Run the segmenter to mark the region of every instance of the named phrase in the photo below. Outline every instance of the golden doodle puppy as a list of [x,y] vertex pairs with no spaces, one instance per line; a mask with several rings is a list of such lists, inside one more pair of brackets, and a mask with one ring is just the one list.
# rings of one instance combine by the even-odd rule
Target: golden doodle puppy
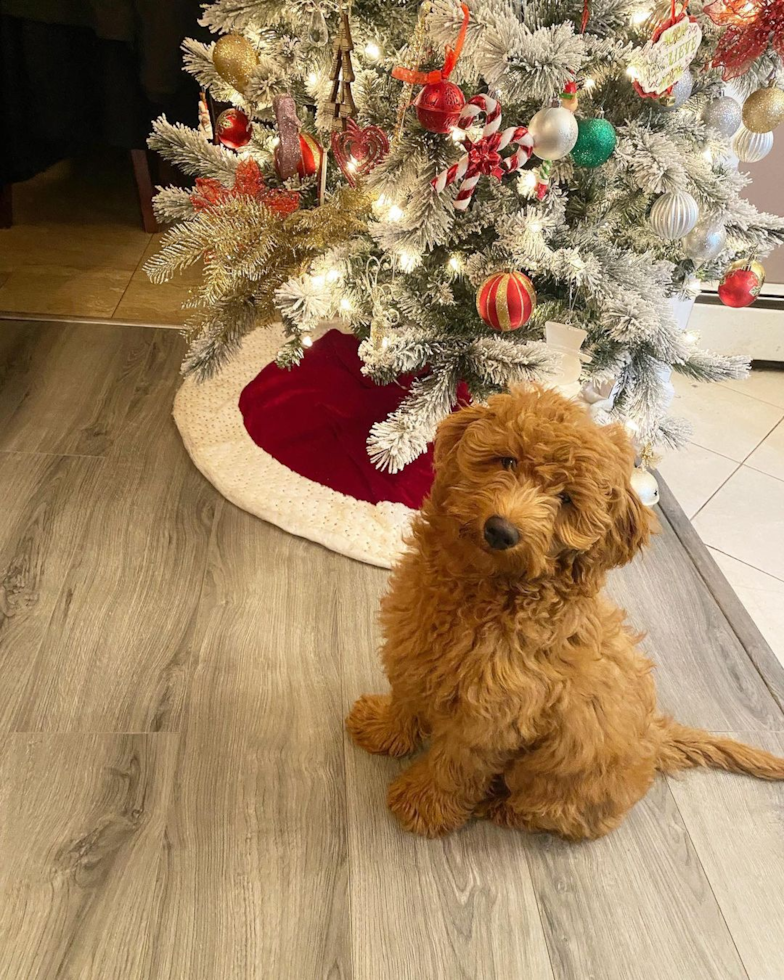
[[653,519],[629,485],[634,453],[622,426],[596,427],[581,407],[548,390],[533,388],[491,398],[487,406],[474,405],[454,414],[440,425],[435,448],[436,480],[414,524],[409,549],[392,574],[390,589],[382,603],[383,661],[392,693],[360,697],[346,721],[354,742],[369,752],[403,756],[428,743],[427,750],[391,784],[387,803],[405,829],[434,838],[456,830],[475,814],[505,827],[554,832],[570,839],[596,838],[615,828],[651,785],[656,774],[697,766],[711,766],[771,779],[784,779],[784,761],[766,752],[678,724],[657,711],[652,665],[636,648],[637,639],[624,624],[624,615],[600,593],[608,570],[628,562],[648,540]]

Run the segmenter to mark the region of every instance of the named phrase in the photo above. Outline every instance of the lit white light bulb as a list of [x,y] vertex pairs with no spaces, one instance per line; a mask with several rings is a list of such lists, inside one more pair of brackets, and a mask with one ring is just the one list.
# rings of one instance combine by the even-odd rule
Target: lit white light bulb
[[635,80],[638,76],[638,72],[636,66],[631,65],[627,67],[626,72],[627,76],[632,80]]
[[594,88],[596,84],[595,78],[589,77],[584,80],[583,87],[586,90],[590,90]]
[[638,26],[642,24],[650,17],[651,13],[650,9],[641,8],[633,12],[630,19],[631,25]]
[[311,281],[314,287],[319,290],[323,289],[326,280],[324,275],[319,274],[311,277]]
[[520,193],[528,195],[533,194],[537,185],[538,181],[536,172],[532,170],[527,170],[522,173],[518,181],[518,189]]
[[302,338],[302,345],[307,348],[311,347],[313,343],[312,337],[308,335],[304,335]]
[[713,153],[709,148],[704,150],[703,157],[707,162],[712,163],[713,161]]
[[336,282],[342,278],[342,274],[340,270],[335,268],[332,268],[327,272],[326,277],[327,281],[331,283]]
[[684,334],[684,340],[687,344],[692,345],[696,343],[698,339],[698,335],[696,333],[689,331]]
[[461,256],[455,254],[450,257],[448,261],[448,266],[453,272],[458,273],[462,270],[463,266],[463,261]]
[[535,220],[528,223],[527,227],[533,234],[537,234],[542,231],[542,226],[540,222]]
[[312,71],[307,75],[307,81],[310,86],[313,87],[317,84],[318,80],[318,76],[316,72]]
[[351,300],[347,297],[343,297],[340,301],[339,305],[341,310],[344,312],[350,312],[352,309],[352,304]]
[[366,56],[371,60],[377,60],[381,55],[381,51],[378,45],[374,42],[368,42],[365,47],[364,51]]
[[272,139],[271,144],[273,148],[278,146],[280,142],[280,138],[276,136]]
[[402,219],[403,215],[403,211],[398,205],[394,204],[389,208],[388,215],[388,219],[390,222],[397,223]]
[[419,263],[419,259],[417,255],[410,251],[402,251],[399,256],[399,263],[404,272],[411,272]]

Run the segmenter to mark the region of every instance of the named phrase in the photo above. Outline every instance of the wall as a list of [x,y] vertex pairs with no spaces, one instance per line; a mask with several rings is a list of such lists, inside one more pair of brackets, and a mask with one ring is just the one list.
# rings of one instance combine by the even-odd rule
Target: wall
[[[761,210],[784,216],[784,125],[776,132],[773,148],[766,158],[754,164],[741,163],[739,169],[750,174],[753,182],[745,191],[744,196]],[[780,246],[762,261],[766,270],[767,282],[771,283],[784,284],[784,246]]]

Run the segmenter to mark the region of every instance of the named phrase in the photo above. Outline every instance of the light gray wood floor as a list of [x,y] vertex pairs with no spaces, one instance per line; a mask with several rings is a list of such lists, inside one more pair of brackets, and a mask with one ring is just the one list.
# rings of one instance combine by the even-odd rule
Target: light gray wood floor
[[[0,323],[0,976],[5,980],[546,980],[778,980],[784,979],[784,787],[713,772],[660,782],[619,831],[599,842],[577,846],[476,824],[442,842],[428,842],[401,834],[384,807],[385,788],[400,764],[356,751],[343,733],[342,718],[356,695],[384,687],[376,656],[375,609],[386,575],[269,527],[222,500],[191,466],[169,416],[181,351],[179,337],[170,332],[111,326]],[[651,552],[612,580],[612,592],[649,636],[663,706],[683,720],[784,752],[784,713],[776,699],[783,678],[761,675],[667,521]]]

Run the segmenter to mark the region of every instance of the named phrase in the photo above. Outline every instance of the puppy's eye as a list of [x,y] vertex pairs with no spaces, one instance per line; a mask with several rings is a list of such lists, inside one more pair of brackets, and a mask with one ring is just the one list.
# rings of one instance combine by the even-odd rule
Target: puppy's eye
[[571,503],[572,499],[568,492],[563,492],[558,495],[559,499],[562,503],[562,504],[567,505]]
[[504,469],[509,470],[514,470],[516,467],[518,462],[515,458],[511,457],[503,457],[499,460]]

